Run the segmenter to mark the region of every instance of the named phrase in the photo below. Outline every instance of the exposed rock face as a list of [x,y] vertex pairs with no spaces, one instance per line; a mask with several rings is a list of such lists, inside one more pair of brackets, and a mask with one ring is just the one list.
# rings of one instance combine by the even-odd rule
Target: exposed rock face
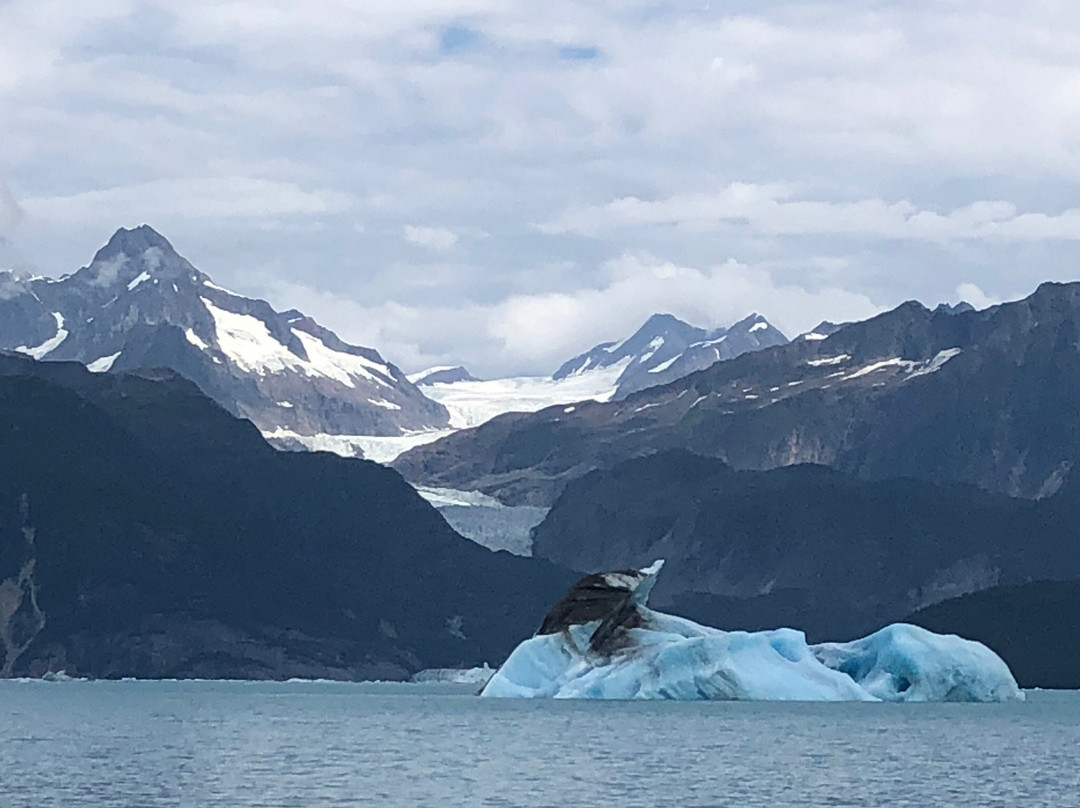
[[291,676],[343,678],[403,678],[424,667],[472,666],[501,659],[534,625],[535,615],[567,587],[574,576],[545,562],[489,551],[456,535],[429,505],[393,471],[370,462],[327,455],[282,453],[269,446],[250,423],[235,418],[172,372],[94,374],[74,362],[36,362],[24,356],[0,353],[0,566],[0,674],[39,676],[51,670],[86,676],[287,678]]
[[534,555],[577,570],[634,568],[662,554],[668,561],[653,598],[659,606],[724,629],[755,629],[783,625],[805,630],[812,638],[859,636],[931,603],[1004,583],[1018,583],[1032,579],[1080,577],[1080,549],[1072,537],[1080,510],[1071,493],[1041,502],[1017,500],[962,485],[941,486],[915,480],[865,481],[823,467],[803,466],[760,472],[734,471],[720,461],[673,451],[621,463],[611,470],[593,472],[570,484],[534,534]]
[[435,384],[450,384],[460,382],[475,382],[479,380],[470,373],[465,367],[456,366],[454,367],[435,367],[409,376],[410,381],[419,386],[427,386]]
[[554,409],[524,416],[507,416],[401,455],[394,466],[417,484],[484,491],[508,503],[550,504],[570,479],[635,456],[676,447],[719,458],[739,469],[762,469],[807,462],[827,464],[869,479],[909,476],[936,481],[961,481],[1020,497],[1045,496],[1058,488],[1080,453],[1080,305],[1080,284],[1044,284],[1029,298],[983,311],[932,312],[914,302],[867,321],[843,326],[824,339],[799,339],[785,346],[739,356],[662,387],[644,390],[616,403],[586,403],[569,412]]
[[277,312],[265,301],[246,298],[219,287],[176,252],[165,238],[146,225],[130,230],[119,230],[85,268],[60,279],[22,279],[0,271],[0,349],[19,351],[40,360],[77,360],[95,371],[169,368],[195,382],[204,392],[235,415],[249,419],[264,431],[301,434],[398,435],[400,431],[444,427],[449,421],[444,407],[424,396],[401,372],[372,349],[352,346],[298,311]]
[[10,676],[20,657],[27,649],[45,625],[46,619],[38,603],[37,583],[34,575],[36,562],[35,529],[30,525],[29,498],[24,494],[19,501],[20,532],[24,541],[20,547],[17,542],[8,552],[0,556],[0,677]]
[[665,384],[710,366],[718,361],[730,359],[742,354],[788,343],[786,337],[758,314],[754,314],[728,328],[721,328],[710,331],[693,326],[669,314],[653,315],[634,335],[619,343],[604,343],[564,363],[552,377],[557,380],[605,368],[620,366],[624,368],[618,379],[614,399],[621,399],[638,390]]

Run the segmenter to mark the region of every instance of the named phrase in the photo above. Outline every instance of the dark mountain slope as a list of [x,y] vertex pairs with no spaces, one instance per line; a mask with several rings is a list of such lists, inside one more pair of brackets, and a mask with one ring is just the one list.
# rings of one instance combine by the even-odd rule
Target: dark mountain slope
[[1030,298],[984,311],[932,312],[913,302],[864,322],[845,325],[825,339],[802,340],[724,361],[670,384],[637,393],[620,402],[584,404],[570,413],[556,407],[526,416],[506,416],[406,453],[394,465],[410,480],[433,486],[480,489],[509,503],[550,504],[567,482],[594,468],[608,468],[618,461],[669,448],[685,448],[744,469],[765,469],[807,462],[825,464],[870,479],[907,475],[934,481],[962,481],[1015,496],[1038,497],[1054,493],[1080,454],[1080,284],[1043,284]]
[[945,598],[998,585],[1043,578],[1080,577],[1080,552],[1075,526],[1080,509],[1053,506],[991,494],[968,485],[939,485],[908,479],[865,481],[819,466],[798,466],[763,472],[734,471],[721,462],[679,450],[623,462],[610,470],[593,472],[570,484],[534,533],[533,555],[579,570],[638,568],[658,557],[668,561],[653,600],[713,625],[735,628],[793,625],[818,638],[857,636]]
[[322,454],[276,453],[253,427],[230,416],[183,379],[166,373],[150,379],[128,374],[95,375],[70,363],[38,363],[4,354],[0,358],[0,588],[0,673],[37,675],[50,669],[91,676],[393,677],[424,667],[497,661],[534,628],[534,621],[574,577],[542,562],[493,553],[458,536],[395,472],[372,463]]

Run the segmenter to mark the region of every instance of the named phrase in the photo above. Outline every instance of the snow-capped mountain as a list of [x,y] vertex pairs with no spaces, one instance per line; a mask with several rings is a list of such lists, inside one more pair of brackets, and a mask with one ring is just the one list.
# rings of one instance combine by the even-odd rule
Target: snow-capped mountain
[[616,400],[636,390],[666,383],[725,359],[750,351],[786,343],[786,337],[759,315],[752,315],[729,328],[710,332],[690,325],[668,314],[656,314],[629,338],[617,343],[604,343],[564,363],[551,377],[533,376],[509,377],[482,381],[474,378],[462,367],[434,367],[408,377],[423,389],[425,395],[443,404],[450,411],[450,425],[455,428],[474,427],[505,413],[534,412],[555,406],[575,405],[582,402]]
[[0,271],[0,349],[19,351],[41,360],[78,360],[94,371],[168,368],[191,380],[230,412],[249,419],[270,437],[286,441],[301,436],[331,434],[398,436],[408,431],[434,430],[448,425],[447,410],[430,399],[373,349],[350,345],[297,310],[278,312],[264,301],[243,297],[219,286],[178,254],[164,237],[145,224],[132,230],[119,229],[88,266],[60,279],[20,277]]
[[569,481],[593,469],[669,447],[720,458],[737,469],[766,469],[803,463],[825,464],[870,479],[903,477],[971,483],[991,491],[1032,498],[1047,497],[1059,490],[1080,457],[1080,400],[1075,393],[1080,387],[1080,284],[1045,283],[1027,298],[981,311],[933,311],[913,301],[863,322],[844,325],[829,335],[815,331],[784,346],[722,362],[660,388],[648,388],[619,401],[595,403],[495,421],[411,451],[395,461],[395,467],[417,485],[482,491],[508,504],[550,505]]
[[753,314],[728,328],[719,328],[711,331],[693,326],[669,314],[655,314],[630,337],[622,342],[601,344],[563,364],[552,377],[558,380],[603,369],[621,368],[613,398],[621,399],[638,390],[665,384],[710,366],[718,361],[734,358],[744,353],[787,343],[787,338],[759,314]]

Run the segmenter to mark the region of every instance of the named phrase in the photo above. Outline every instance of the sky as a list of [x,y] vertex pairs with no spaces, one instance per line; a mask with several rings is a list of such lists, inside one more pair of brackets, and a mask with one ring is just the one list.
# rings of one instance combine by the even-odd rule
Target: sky
[[622,339],[658,310],[713,328],[758,311],[791,336],[824,321],[858,320],[913,298],[930,305],[965,299],[980,307],[1029,294],[1043,280],[1074,280],[1080,229],[1080,3],[1033,0],[650,2],[638,0],[304,0],[0,0],[0,267],[56,276],[84,266],[117,227],[149,223],[218,283],[284,308],[300,308],[350,341],[372,347],[406,370],[461,362],[480,375],[550,373],[565,359],[601,341]]

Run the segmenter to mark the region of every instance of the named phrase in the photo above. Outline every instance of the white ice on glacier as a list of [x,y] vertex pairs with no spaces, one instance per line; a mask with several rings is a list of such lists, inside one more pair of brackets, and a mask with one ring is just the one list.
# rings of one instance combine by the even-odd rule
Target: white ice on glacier
[[[851,701],[1018,701],[1024,698],[1006,664],[986,646],[954,636],[942,636],[912,625],[894,624],[856,642],[807,645],[803,632],[784,628],[762,632],[723,631],[648,609],[644,604],[660,565],[636,573],[593,576],[574,588],[586,594],[577,602],[595,604],[597,589],[626,590],[620,612],[579,624],[571,618],[559,631],[539,634],[520,644],[484,687],[482,696],[522,698]],[[610,644],[613,619],[622,624],[616,643]],[[605,634],[606,647],[596,650],[598,632]],[[628,601],[636,611],[634,619],[625,619]]]

